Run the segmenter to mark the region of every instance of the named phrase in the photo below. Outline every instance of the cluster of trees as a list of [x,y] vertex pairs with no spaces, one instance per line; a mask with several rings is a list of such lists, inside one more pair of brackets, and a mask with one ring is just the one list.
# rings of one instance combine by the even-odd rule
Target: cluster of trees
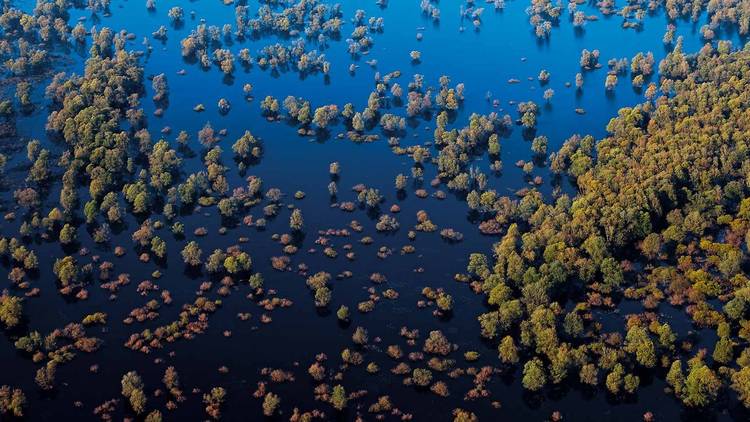
[[[47,129],[53,134],[62,138],[70,146],[58,163],[66,170],[62,178],[63,186],[60,195],[60,204],[66,219],[72,218],[78,203],[77,183],[82,177],[89,182],[90,201],[101,201],[108,193],[118,191],[133,167],[133,154],[130,147],[131,135],[120,127],[119,115],[127,116],[132,127],[141,130],[143,123],[143,111],[138,108],[139,98],[143,91],[143,72],[134,54],[125,52],[123,35],[115,35],[106,27],[96,32],[92,33],[93,44],[90,51],[91,56],[86,63],[86,71],[83,76],[57,74],[47,89],[47,95],[52,99],[53,109],[48,118]],[[131,202],[142,204],[145,194],[132,193]],[[147,137],[141,140],[141,151],[150,146]],[[153,179],[159,185],[158,179],[167,175],[167,171]],[[95,204],[88,207],[93,210]]]
[[[316,0],[288,4],[284,10],[278,10],[270,5],[263,4],[258,7],[257,18],[249,18],[248,5],[241,4],[235,7],[235,27],[228,23],[221,28],[211,25],[199,24],[181,43],[183,56],[196,59],[205,68],[210,67],[213,61],[226,75],[234,72],[234,55],[230,50],[220,48],[223,40],[231,41],[232,35],[241,40],[250,35],[260,37],[276,35],[295,38],[287,45],[280,43],[266,45],[262,48],[258,57],[252,58],[247,47],[238,52],[239,60],[246,66],[256,63],[262,68],[269,67],[274,70],[292,68],[301,73],[322,72],[327,74],[330,68],[330,64],[323,55],[314,50],[306,50],[305,40],[313,40],[323,47],[329,38],[339,39],[343,16],[340,5],[326,5]],[[351,38],[350,51],[355,52],[372,45],[372,38],[365,36],[370,31],[382,30],[382,19],[372,17],[368,22],[364,22],[364,12],[358,9],[353,20],[356,25]],[[171,19],[181,22],[183,14],[181,7],[173,7],[169,12]]]
[[12,389],[9,385],[0,386],[0,414],[12,417],[20,418],[24,416],[24,409],[26,405],[26,397],[22,390],[15,388]]
[[[743,99],[750,86],[746,71],[750,53],[745,50],[730,52],[726,43],[714,48],[707,44],[698,55],[687,57],[677,48],[659,67],[665,69],[661,84],[664,95],[631,108],[623,108],[607,127],[609,136],[595,144],[593,137],[572,136],[551,158],[551,171],[570,176],[579,189],[575,196],[559,195],[553,203],[547,203],[533,190],[519,200],[497,200],[488,192],[477,192],[473,199],[475,208],[494,199],[493,220],[508,228],[493,249],[494,262],[482,254],[471,254],[467,270],[476,278],[475,285],[486,293],[491,310],[478,317],[483,337],[499,340],[498,351],[502,363],[523,365],[523,385],[532,392],[572,378],[590,386],[604,385],[614,396],[636,392],[643,371],[668,371],[666,379],[676,397],[689,407],[704,407],[713,404],[722,391],[732,389],[746,406],[750,407],[750,357],[748,321],[750,306],[744,251],[750,235],[750,186],[748,182],[748,105]],[[623,300],[640,300],[648,312],[663,302],[684,306],[694,325],[716,330],[718,339],[712,350],[696,349],[655,312],[630,315],[622,332],[604,333],[598,324],[594,308],[613,306]],[[649,58],[639,56],[634,61],[639,72],[647,71]],[[571,298],[577,305],[564,310],[562,304]]]
[[55,43],[67,44],[71,31],[67,23],[69,16],[68,9],[69,5],[64,2],[44,1],[38,1],[31,15],[6,3],[0,18],[0,49],[3,53],[4,69],[15,75],[28,76],[38,74],[48,68],[51,60],[48,51]]
[[132,371],[125,374],[122,378],[121,382],[122,390],[122,394],[128,401],[131,407],[136,414],[142,414],[146,411],[147,397],[144,391],[144,385],[142,380],[136,371]]

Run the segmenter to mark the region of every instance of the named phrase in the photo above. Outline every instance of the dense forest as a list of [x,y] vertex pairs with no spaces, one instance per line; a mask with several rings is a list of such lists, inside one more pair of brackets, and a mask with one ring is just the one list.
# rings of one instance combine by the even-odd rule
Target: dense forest
[[[494,216],[509,227],[490,254],[472,254],[468,267],[493,310],[478,317],[484,337],[499,339],[500,361],[523,365],[523,385],[530,390],[542,389],[547,383],[558,384],[571,377],[591,386],[603,383],[612,394],[635,393],[642,373],[665,375],[672,392],[687,406],[708,406],[724,391],[734,393],[749,406],[748,285],[745,256],[750,238],[747,219],[748,159],[748,72],[750,68],[750,50],[730,51],[729,46],[720,44],[716,49],[708,45],[695,57],[673,52],[662,63],[661,95],[649,102],[620,110],[607,127],[610,136],[599,141],[573,136],[551,158],[554,171],[562,177],[574,177],[578,192],[575,196],[562,195],[549,204],[532,192]],[[696,326],[714,329],[719,339],[712,350],[697,348],[659,317],[657,310],[662,301],[681,307]],[[646,311],[628,318],[625,336],[599,332],[594,310],[615,307],[622,298],[641,300]]]

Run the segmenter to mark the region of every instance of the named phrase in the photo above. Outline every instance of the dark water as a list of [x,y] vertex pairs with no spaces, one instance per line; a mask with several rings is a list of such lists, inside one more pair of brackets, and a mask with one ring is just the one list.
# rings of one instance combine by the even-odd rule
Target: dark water
[[[632,88],[629,76],[622,76],[614,92],[605,94],[606,60],[653,51],[657,63],[668,51],[661,40],[668,21],[660,11],[646,18],[643,30],[622,29],[619,16],[601,17],[576,31],[565,16],[548,40],[538,41],[527,21],[524,1],[508,2],[504,11],[485,10],[479,30],[459,17],[458,2],[441,2],[442,16],[437,25],[423,15],[415,1],[393,1],[384,9],[371,1],[347,0],[342,6],[346,22],[340,41],[331,41],[323,51],[332,65],[329,79],[318,73],[302,77],[295,71],[278,72],[238,66],[229,80],[215,66],[206,71],[180,57],[180,41],[204,18],[209,26],[234,22],[234,7],[212,0],[190,2],[158,1],[156,12],[147,11],[142,1],[112,1],[110,17],[77,10],[70,19],[86,18],[86,24],[136,33],[127,49],[142,50],[141,39],[149,37],[154,50],[142,58],[146,75],[167,74],[170,102],[162,117],[153,117],[152,89],[148,80],[143,101],[154,141],[163,127],[171,126],[170,143],[181,129],[191,134],[193,150],[199,151],[196,132],[208,121],[229,133],[221,144],[231,186],[241,186],[247,174],[262,176],[265,187],[279,187],[286,195],[284,201],[303,209],[307,234],[291,265],[306,263],[311,273],[353,271],[353,278],[333,281],[331,313],[317,311],[302,276],[271,269],[270,257],[284,254],[270,234],[288,231],[288,210],[284,210],[262,231],[240,225],[221,236],[217,233],[223,222],[214,207],[179,218],[185,225],[186,240],[173,238],[166,228],[156,234],[169,242],[168,258],[162,263],[141,264],[130,236],[139,223],[129,214],[125,228],[113,234],[110,244],[126,246],[128,255],[114,259],[111,249],[94,244],[83,228],[78,231],[80,244],[115,264],[113,274],[130,273],[131,284],[121,289],[115,302],[93,284],[87,301],[69,301],[56,292],[51,265],[64,252],[56,242],[32,241],[42,269],[32,284],[42,289],[42,296],[25,300],[25,327],[45,333],[97,311],[109,313],[107,328],[89,327],[87,333],[104,339],[102,348],[58,367],[56,391],[40,394],[32,382],[37,366],[13,347],[17,332],[0,336],[0,383],[24,388],[29,400],[29,419],[89,420],[96,405],[120,395],[120,377],[129,370],[137,370],[144,380],[148,395],[161,386],[163,371],[170,364],[177,368],[187,400],[174,411],[164,411],[165,397],[149,397],[148,409],[160,408],[168,420],[204,419],[200,396],[190,390],[223,386],[229,392],[222,412],[226,420],[259,420],[262,400],[251,397],[264,367],[295,371],[296,382],[269,385],[282,399],[282,419],[288,419],[292,409],[323,408],[334,419],[330,405],[314,401],[314,384],[305,371],[319,352],[328,354],[327,369],[335,370],[356,326],[362,325],[383,342],[364,352],[365,362],[377,361],[382,372],[372,376],[361,367],[346,370],[342,383],[349,393],[364,388],[370,393],[337,417],[347,420],[362,412],[381,395],[389,394],[395,406],[414,414],[415,420],[446,420],[456,406],[472,410],[483,420],[542,420],[558,409],[569,420],[639,420],[644,412],[652,411],[659,421],[693,417],[702,420],[743,419],[743,413],[687,414],[663,389],[661,378],[644,378],[637,396],[624,401],[573,386],[530,397],[520,386],[520,370],[492,378],[490,398],[464,402],[463,395],[472,387],[471,376],[451,380],[444,374],[433,374],[448,383],[451,394],[447,399],[400,384],[403,377],[389,373],[395,363],[382,352],[388,344],[400,344],[406,352],[418,350],[429,330],[440,329],[459,347],[457,366],[467,367],[460,354],[474,349],[483,355],[474,366],[497,365],[496,345],[481,341],[476,316],[484,310],[483,298],[452,278],[464,270],[469,252],[489,253],[496,238],[480,235],[462,199],[449,193],[445,200],[416,198],[411,187],[405,197],[397,197],[393,184],[397,173],[409,174],[412,159],[392,154],[385,137],[368,145],[331,137],[320,139],[301,137],[286,123],[267,123],[258,106],[265,95],[303,97],[316,106],[351,102],[362,110],[374,85],[374,72],[402,71],[399,82],[404,88],[414,73],[424,74],[427,85],[437,86],[441,74],[466,85],[466,99],[450,127],[463,127],[470,114],[500,111],[484,98],[487,91],[500,101],[501,114],[518,115],[510,101],[542,101],[543,90],[551,87],[556,93],[550,104],[542,106],[536,134],[548,136],[552,152],[574,133],[604,136],[606,123],[621,107],[642,102],[642,93]],[[251,291],[245,286],[236,288],[210,320],[208,331],[192,340],[182,340],[146,355],[123,347],[130,334],[167,324],[177,317],[182,303],[191,303],[200,283],[210,276],[186,272],[179,252],[198,226],[206,226],[210,235],[199,239],[205,257],[214,249],[234,245],[241,236],[250,240],[240,246],[252,256],[255,270],[264,274],[267,286],[295,303],[292,307],[268,312],[274,322],[261,325],[262,308],[245,296]],[[386,235],[375,232],[375,217],[360,209],[351,214],[330,207],[328,163],[340,161],[339,201],[357,200],[350,187],[360,182],[379,189],[386,199],[382,211],[395,202],[401,207],[399,232]],[[512,164],[532,154],[518,127],[502,143],[503,173],[491,174],[486,156],[473,163],[491,175],[489,185],[506,195],[525,185],[521,171]],[[343,40],[353,27],[348,20],[357,8],[384,19],[385,32],[375,34],[372,52],[355,60],[359,67],[353,75],[347,70],[352,59]],[[171,293],[175,303],[160,308],[160,318],[145,323],[121,324],[131,310],[158,296],[158,292],[141,297],[134,287],[158,268],[164,275],[154,282]],[[247,129],[263,141],[264,157],[242,176],[233,165],[230,146]],[[17,121],[20,136],[40,139],[58,154],[63,148],[48,141],[43,128],[47,113],[43,96],[44,84],[35,85],[36,112]],[[424,286],[442,287],[455,298],[454,314],[443,320],[416,306]],[[413,243],[406,235],[419,209],[426,209],[438,228],[451,227],[465,234],[462,243],[447,243],[436,233],[419,233]],[[364,233],[330,240],[341,255],[331,261],[314,242],[320,229],[345,228],[353,218],[365,225]],[[599,49],[605,68],[584,73],[585,84],[581,93],[564,85],[575,81],[581,49]],[[372,313],[357,313],[355,304],[367,299],[369,287],[397,289],[401,297],[394,301],[382,298]],[[409,125],[401,145],[414,145],[431,141],[434,122],[419,120]],[[696,23],[679,21],[676,33],[685,37],[684,51],[695,52],[703,45],[698,30],[705,20]],[[81,73],[88,48],[67,51],[59,70]],[[26,162],[24,151],[12,156],[8,166],[9,183],[22,183]],[[625,314],[641,311],[637,303],[604,317],[607,329],[622,329]],[[265,45],[286,39],[265,38],[236,41],[225,49],[249,48],[253,55]],[[185,24],[178,28],[168,24],[167,10],[175,4],[186,8]],[[402,326],[421,330],[417,348],[406,347],[398,332]],[[342,304],[351,307],[351,325],[340,326],[334,312]],[[183,161],[185,175],[203,167],[198,154]],[[161,25],[168,25],[168,39],[162,43],[149,35]],[[220,115],[215,103],[224,97],[233,105],[228,115]],[[388,276],[388,282],[377,287],[367,279],[376,271]],[[20,221],[2,223],[2,235],[16,234]],[[349,263],[341,246],[352,243],[358,259]],[[384,261],[375,255],[379,246],[392,247],[394,254]],[[254,101],[245,101],[241,86],[252,82]],[[423,52],[420,64],[412,64],[407,56],[412,49]],[[544,87],[535,78],[543,68],[552,74]],[[115,420],[129,414],[125,402],[118,404]],[[406,243],[416,246],[415,255],[398,254]],[[717,37],[741,42],[730,29]],[[368,247],[357,242],[365,234],[376,240]],[[308,194],[301,202],[292,197],[297,189]],[[434,166],[426,166],[425,181],[434,177]],[[207,106],[203,114],[191,111],[198,102]],[[249,311],[253,318],[243,322],[235,315]],[[6,207],[12,207],[11,190],[4,193]],[[417,27],[423,27],[424,40],[416,41]],[[665,309],[673,322],[681,312]],[[533,175],[548,176],[545,168],[536,168]],[[53,187],[48,203],[56,201],[57,191]],[[87,371],[92,364],[100,365],[97,374]],[[16,2],[29,11],[32,1]],[[257,207],[249,212],[258,218],[263,212]],[[489,405],[494,399],[503,405],[498,410]],[[229,374],[218,373],[221,365],[229,367]],[[364,61],[377,58],[375,69]],[[11,267],[0,268],[2,280]],[[249,2],[251,16],[258,4]],[[332,127],[332,136],[345,129]],[[215,287],[207,296],[216,299]],[[507,84],[512,77],[521,83]]]

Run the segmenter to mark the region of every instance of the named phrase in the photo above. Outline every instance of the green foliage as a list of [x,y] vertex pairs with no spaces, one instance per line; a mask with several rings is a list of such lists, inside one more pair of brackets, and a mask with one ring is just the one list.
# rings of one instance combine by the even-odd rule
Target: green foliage
[[0,415],[4,415],[20,418],[24,417],[24,409],[26,406],[26,397],[22,390],[16,388],[12,389],[8,385],[0,386]]
[[18,297],[3,293],[0,297],[0,322],[2,322],[5,328],[12,328],[19,324],[23,313],[22,299]]
[[731,387],[737,394],[740,400],[746,408],[750,408],[750,366],[745,366],[733,374],[731,378],[732,383]]
[[336,409],[340,411],[344,409],[347,405],[348,399],[344,387],[340,385],[337,385],[333,387],[331,395],[331,405]]
[[278,396],[270,392],[265,395],[262,406],[264,415],[269,417],[275,414],[276,411],[281,402],[281,400]]
[[606,386],[609,392],[613,394],[619,394],[623,386],[623,382],[624,370],[623,366],[618,362],[614,367],[612,371],[607,375],[606,380]]
[[59,280],[62,286],[65,287],[73,283],[78,279],[79,269],[77,262],[72,256],[66,256],[61,259],[57,259],[53,267],[53,271]]
[[183,260],[186,264],[194,267],[201,265],[201,258],[202,252],[199,246],[196,241],[191,241],[184,247],[181,253]]
[[704,407],[713,403],[717,396],[722,385],[721,381],[709,367],[704,364],[697,364],[692,367],[685,381],[685,387],[682,396],[683,401],[687,406],[694,407]]
[[290,228],[294,231],[302,231],[304,227],[304,221],[301,210],[296,207],[292,212],[290,218],[289,224]]
[[546,383],[546,376],[544,371],[544,367],[540,359],[534,358],[524,364],[522,383],[524,388],[531,391],[537,391],[543,388]]

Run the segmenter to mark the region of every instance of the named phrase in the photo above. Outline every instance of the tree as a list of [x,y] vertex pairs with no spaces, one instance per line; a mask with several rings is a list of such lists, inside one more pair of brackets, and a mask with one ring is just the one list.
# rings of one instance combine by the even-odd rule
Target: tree
[[56,367],[57,363],[53,360],[49,360],[46,365],[38,369],[36,373],[35,380],[40,389],[48,391],[54,389],[54,384],[56,371]]
[[431,383],[433,378],[432,373],[429,369],[421,368],[415,368],[412,372],[412,379],[414,383],[418,386],[423,387],[427,387]]
[[665,323],[658,327],[657,333],[659,340],[659,345],[663,348],[670,350],[674,350],[674,343],[677,337],[668,324]]
[[224,269],[223,265],[227,257],[223,250],[219,249],[215,249],[208,258],[205,264],[207,270],[211,273],[218,273]]
[[233,217],[238,211],[237,200],[233,198],[222,198],[218,204],[218,208],[222,216],[229,218]]
[[544,100],[548,102],[551,100],[555,93],[553,89],[549,88],[544,91],[543,96]]
[[157,257],[162,258],[166,257],[167,250],[167,246],[166,242],[157,236],[154,236],[151,241],[151,250]]
[[621,363],[617,363],[614,367],[612,371],[607,375],[606,380],[606,386],[610,393],[615,394],[619,394],[623,386],[624,369]]
[[452,411],[453,417],[453,422],[478,422],[479,420],[477,416],[473,413],[469,411],[463,409],[457,408]]
[[239,253],[234,253],[228,256],[224,259],[223,265],[226,270],[229,274],[234,274],[245,271],[249,271],[252,265],[252,261],[249,255],[245,252],[237,252]]
[[135,389],[129,397],[129,402],[135,413],[141,415],[146,409],[147,398],[142,389]]
[[574,311],[566,314],[564,321],[564,329],[565,333],[575,338],[579,337],[583,334],[584,328],[583,320],[577,312]]
[[329,287],[323,286],[315,290],[315,305],[322,308],[327,306],[331,299],[331,293]]
[[347,399],[346,393],[344,387],[340,385],[335,385],[333,389],[331,396],[331,403],[334,408],[340,411],[344,409],[347,405],[348,397]]
[[136,414],[140,414],[146,411],[146,402],[147,400],[146,395],[143,391],[143,381],[136,371],[131,371],[123,375],[121,382],[123,397],[127,398]]
[[396,176],[395,181],[395,186],[397,190],[401,191],[406,187],[408,179],[408,177],[400,173]]
[[684,403],[688,406],[693,407],[704,407],[713,403],[717,396],[722,385],[721,381],[709,367],[704,364],[700,363],[692,367],[685,381],[685,390],[682,398]]
[[254,273],[249,277],[248,282],[251,288],[255,289],[259,289],[263,287],[264,279],[261,273]]
[[499,356],[502,362],[508,364],[514,364],[518,362],[518,353],[512,336],[508,335],[503,338],[500,343],[498,347]]
[[168,16],[173,22],[178,23],[182,21],[184,16],[184,12],[182,8],[177,6],[173,7],[168,10]]
[[675,395],[679,397],[682,393],[684,389],[685,385],[685,381],[684,376],[682,369],[682,362],[678,359],[673,361],[667,374],[666,379],[667,383],[671,386],[675,393]]
[[59,239],[61,244],[65,245],[73,243],[76,239],[76,228],[71,225],[66,223],[61,230],[59,235]]
[[290,218],[289,225],[292,230],[298,232],[303,230],[304,226],[304,221],[301,210],[296,207],[292,212]]
[[613,74],[608,74],[605,80],[605,88],[607,91],[611,91],[616,87],[618,80],[617,75]]
[[221,387],[215,387],[211,389],[210,394],[203,394],[203,401],[206,406],[205,409],[206,413],[214,419],[220,419],[221,415],[221,411],[220,406],[224,403],[226,396],[226,390]]
[[661,236],[657,233],[651,233],[645,237],[641,243],[641,250],[646,257],[653,259],[657,257],[661,249]]
[[162,422],[162,413],[158,410],[154,410],[148,414],[145,419],[145,422]]
[[236,156],[243,160],[248,159],[252,157],[257,158],[260,154],[259,143],[255,137],[248,131],[245,131],[242,137],[238,138],[236,142],[233,144],[232,149]]
[[586,364],[581,367],[579,374],[579,378],[582,383],[592,386],[596,386],[598,383],[598,371],[597,367],[593,364]]
[[134,371],[130,371],[124,375],[121,380],[121,392],[124,397],[130,397],[134,391],[143,389],[144,385],[142,380],[138,373]]
[[270,116],[277,116],[279,109],[279,103],[277,99],[271,96],[266,96],[261,103],[261,108],[264,113]]
[[341,305],[336,314],[338,319],[342,321],[346,321],[348,320],[350,316],[350,312],[348,307],[344,305]]
[[638,326],[633,326],[628,331],[626,337],[626,343],[625,350],[630,353],[635,355],[638,362],[642,365],[648,368],[654,367],[656,363],[655,349],[653,343],[649,337],[645,328]]
[[526,362],[523,369],[523,374],[522,383],[524,388],[531,391],[538,391],[544,387],[546,383],[546,378],[542,361],[536,357],[531,360]]
[[196,267],[201,265],[201,258],[202,252],[198,245],[195,241],[191,241],[184,247],[181,253],[183,258],[183,260],[186,264],[191,266]]
[[6,291],[0,297],[0,320],[6,328],[10,329],[18,325],[21,319],[23,310],[22,305],[22,299],[18,297],[9,295]]
[[454,301],[451,295],[446,293],[440,293],[436,300],[436,304],[439,310],[444,312],[448,312],[452,310]]
[[312,122],[322,129],[325,129],[331,121],[333,121],[338,115],[338,107],[335,105],[329,105],[320,107],[315,110],[314,115]]
[[731,379],[732,382],[731,387],[737,394],[740,400],[746,408],[750,408],[750,366],[745,366],[733,373]]
[[623,384],[624,388],[627,393],[632,394],[636,391],[640,383],[640,379],[637,375],[631,374],[627,374],[624,378],[624,382]]
[[43,148],[39,153],[30,170],[28,174],[27,181],[39,184],[43,184],[50,178],[51,174],[49,168],[49,151]]
[[534,153],[540,156],[543,156],[547,154],[548,141],[547,137],[543,136],[538,136],[540,137],[536,137],[532,140],[532,144],[531,148]]
[[603,292],[608,294],[621,285],[624,280],[622,270],[618,262],[613,257],[607,257],[602,260],[601,265],[601,271],[603,279]]
[[26,397],[22,390],[16,388],[12,389],[6,385],[0,386],[0,414],[5,415],[13,416],[17,418],[22,418],[24,415],[24,409],[26,406]]
[[730,363],[732,360],[734,355],[733,350],[734,345],[731,339],[727,336],[723,336],[716,342],[713,354],[713,358],[715,361],[725,365]]
[[202,129],[198,133],[198,138],[200,143],[205,147],[209,149],[213,147],[219,139],[215,135],[215,133],[210,122],[206,122]]
[[76,260],[72,256],[68,256],[56,260],[52,270],[60,281],[62,286],[66,287],[77,280],[78,276],[78,266]]
[[362,345],[363,345],[367,344],[368,340],[368,333],[366,329],[362,327],[358,326],[359,327],[356,327],[355,331],[352,336],[352,340],[353,340],[355,344]]
[[264,415],[269,417],[274,415],[277,409],[280,404],[281,400],[277,395],[269,392],[265,395],[262,407],[263,407],[263,411]]

